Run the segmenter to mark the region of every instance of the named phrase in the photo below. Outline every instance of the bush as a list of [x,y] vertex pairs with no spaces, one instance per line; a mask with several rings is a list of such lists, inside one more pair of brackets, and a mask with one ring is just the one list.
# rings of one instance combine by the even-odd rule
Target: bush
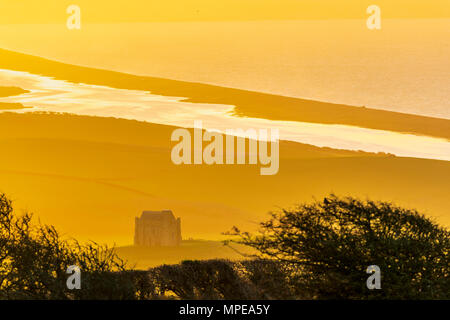
[[[266,298],[268,290],[260,290],[258,286],[267,282],[258,276],[259,265],[264,266],[264,270],[276,270],[276,267],[267,267],[274,262],[263,261],[236,263],[224,260],[194,261],[186,261],[176,265],[165,265],[145,271],[139,271],[128,269],[123,261],[116,254],[113,248],[92,243],[81,245],[75,240],[63,240],[53,226],[33,225],[31,214],[15,217],[11,203],[4,195],[0,195],[0,299],[174,299],[248,299]],[[67,266],[77,265],[81,271],[81,290],[69,290],[66,285],[68,274],[66,274]]]
[[274,261],[257,259],[259,260],[247,260],[235,262],[226,260],[185,261],[175,265],[164,265],[150,269],[148,275],[153,292],[150,296],[154,298],[202,299],[250,300],[261,299],[287,299],[295,297],[295,287],[290,284],[289,275],[280,263]]
[[[235,242],[253,247],[259,252],[259,257],[289,264],[294,270],[290,276],[302,293],[302,297],[324,299],[381,299],[449,299],[450,289],[449,271],[450,267],[449,249],[450,245],[450,233],[414,210],[403,209],[386,202],[361,201],[350,197],[342,198],[331,195],[320,202],[302,205],[292,210],[283,210],[271,214],[271,219],[262,223],[260,232],[255,235],[241,231],[235,227],[229,234],[240,236]],[[366,286],[367,277],[366,270],[369,265],[377,265],[381,268],[382,290],[369,290]]]
[[[125,263],[115,254],[113,249],[93,243],[82,245],[75,241],[62,240],[54,227],[42,225],[35,226],[31,224],[32,217],[29,213],[19,217],[14,216],[11,202],[4,195],[0,195],[0,299],[87,299],[91,298],[100,299],[117,299],[134,298],[134,289],[127,278],[120,275],[125,272]],[[68,290],[66,286],[67,275],[66,270],[69,265],[77,265],[82,271],[82,286],[84,290]]]
[[[128,269],[123,261],[116,254],[113,248],[92,243],[81,245],[75,240],[63,240],[53,226],[32,224],[32,217],[29,213],[18,217],[14,215],[11,203],[4,195],[0,195],[0,299],[171,299],[262,299],[274,297],[273,288],[264,289],[260,286],[267,286],[271,282],[267,276],[268,272],[282,270],[275,266],[270,266],[275,262],[267,261],[255,261],[233,262],[225,260],[191,261],[184,261],[180,264],[159,266],[146,271],[139,271]],[[81,271],[81,290],[69,290],[66,285],[67,277],[66,270],[69,265],[77,265]],[[260,274],[259,270],[264,270],[264,277]]]
[[[301,205],[293,210],[282,210],[271,215],[271,219],[261,224],[261,232],[254,235],[235,229],[230,233],[238,237],[235,242],[254,247],[259,253],[258,258],[233,262],[226,260],[187,261],[174,265],[164,265],[145,271],[130,270],[116,254],[114,249],[93,243],[82,245],[75,240],[62,240],[53,226],[32,225],[32,215],[15,216],[10,202],[4,195],[0,195],[0,299],[250,299],[407,299],[449,299],[450,286],[449,275],[450,263],[449,258],[450,236],[449,232],[413,210],[406,210],[384,202],[361,201],[353,198],[339,198],[332,195],[319,202]],[[371,265],[377,265],[381,268],[382,290],[368,290],[366,286],[366,268]],[[76,265],[81,269],[82,290],[68,290],[66,286],[67,275],[66,270],[69,265]]]

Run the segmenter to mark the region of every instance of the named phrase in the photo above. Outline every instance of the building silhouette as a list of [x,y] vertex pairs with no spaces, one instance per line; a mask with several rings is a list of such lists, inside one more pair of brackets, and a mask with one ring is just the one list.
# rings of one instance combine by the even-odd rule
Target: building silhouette
[[134,244],[137,246],[179,246],[181,243],[181,219],[174,216],[171,210],[165,210],[161,211],[144,211],[140,217],[135,217],[135,229]]

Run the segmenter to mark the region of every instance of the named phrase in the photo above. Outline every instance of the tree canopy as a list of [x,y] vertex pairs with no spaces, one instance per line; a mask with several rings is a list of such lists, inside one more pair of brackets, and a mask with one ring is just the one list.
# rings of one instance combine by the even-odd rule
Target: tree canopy
[[[240,236],[236,242],[256,248],[261,258],[268,258],[295,266],[298,284],[303,292],[311,298],[324,298],[377,299],[381,298],[394,299],[436,299],[449,298],[450,286],[449,272],[450,268],[450,234],[448,230],[440,226],[416,211],[402,208],[387,202],[363,201],[350,197],[329,196],[311,204],[303,204],[291,209],[285,209],[272,213],[269,220],[261,223],[260,233],[254,234],[240,231],[236,226],[230,234]],[[381,290],[369,290],[366,285],[366,280],[370,275],[365,272],[370,265],[378,265],[381,270]]]

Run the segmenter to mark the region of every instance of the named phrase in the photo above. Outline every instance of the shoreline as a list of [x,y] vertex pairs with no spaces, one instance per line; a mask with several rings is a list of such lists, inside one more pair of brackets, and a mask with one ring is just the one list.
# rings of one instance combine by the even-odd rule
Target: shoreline
[[139,76],[111,71],[70,65],[20,53],[0,49],[0,68],[18,71],[24,71],[74,83],[83,83],[93,85],[100,85],[120,89],[148,91],[155,95],[178,97],[184,97],[183,102],[231,105],[235,106],[233,114],[238,116],[259,118],[273,120],[284,120],[325,124],[338,124],[403,133],[443,138],[450,140],[450,120],[389,111],[300,99],[263,93],[197,83],[151,77]]
[[18,110],[25,109],[29,108],[30,107],[25,107],[23,104],[19,103],[10,103],[0,102],[0,111]]
[[[23,89],[19,87],[6,87],[0,86],[0,98],[4,98],[29,93],[30,91]],[[0,102],[0,111],[16,110],[29,108],[20,103],[16,103]]]
[[25,90],[19,87],[6,87],[0,86],[0,98],[14,96],[24,94],[30,92],[27,90]]
[[[1,85],[13,85],[28,90],[28,94],[9,98],[3,101],[14,103],[20,103],[31,108],[15,111],[20,113],[29,112],[52,112],[104,117],[112,117],[145,121],[165,125],[187,128],[191,128],[197,119],[205,119],[205,130],[225,133],[228,129],[251,128],[258,130],[279,130],[279,139],[317,146],[348,150],[389,153],[397,156],[445,160],[450,161],[450,143],[445,139],[386,131],[345,125],[336,125],[294,121],[280,121],[257,118],[241,117],[233,115],[234,106],[213,104],[190,103],[179,97],[156,96],[148,92],[119,89],[108,87],[73,83],[19,71],[0,70]],[[69,104],[59,105],[53,96],[59,96]]]

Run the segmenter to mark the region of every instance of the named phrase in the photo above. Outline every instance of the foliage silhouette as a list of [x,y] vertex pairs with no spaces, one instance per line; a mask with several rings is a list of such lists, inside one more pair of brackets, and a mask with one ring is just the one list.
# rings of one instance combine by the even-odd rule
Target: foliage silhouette
[[[10,201],[4,195],[0,195],[0,299],[88,299],[131,298],[134,293],[131,287],[125,285],[120,274],[125,272],[125,263],[115,254],[113,249],[93,243],[82,245],[75,240],[63,240],[53,226],[39,225],[32,225],[32,215],[28,214],[17,217],[13,214],[13,209]],[[69,265],[77,265],[82,271],[82,290],[68,290],[66,284],[67,277],[66,270]]]
[[[240,237],[235,242],[253,247],[259,252],[259,257],[289,264],[296,269],[290,276],[295,279],[304,296],[321,299],[382,299],[450,299],[450,272],[450,234],[448,230],[439,226],[414,210],[403,209],[387,202],[362,201],[351,197],[340,198],[332,194],[319,202],[301,205],[294,209],[271,213],[271,218],[261,224],[260,232],[255,235],[241,231],[235,227],[229,234]],[[377,265],[381,268],[382,290],[368,290],[366,286],[366,268],[371,265]]]
[[[220,260],[186,261],[173,265],[164,265],[144,271],[130,269],[117,255],[114,249],[94,243],[81,245],[75,240],[63,240],[53,226],[33,225],[31,214],[15,216],[11,203],[4,195],[0,195],[0,299],[239,299],[243,300],[262,299],[449,299],[450,286],[449,275],[449,258],[450,236],[449,232],[413,210],[402,209],[386,202],[361,201],[353,198],[341,198],[331,195],[320,202],[302,205],[292,210],[283,210],[273,213],[268,221],[261,223],[261,231],[255,235],[235,229],[228,234],[239,236],[232,241],[256,248],[259,253],[255,258],[238,261]],[[366,286],[366,267],[376,264],[381,268],[382,290],[368,290]],[[69,290],[66,286],[67,275],[66,270],[69,265],[77,265],[82,271],[82,290]]]

